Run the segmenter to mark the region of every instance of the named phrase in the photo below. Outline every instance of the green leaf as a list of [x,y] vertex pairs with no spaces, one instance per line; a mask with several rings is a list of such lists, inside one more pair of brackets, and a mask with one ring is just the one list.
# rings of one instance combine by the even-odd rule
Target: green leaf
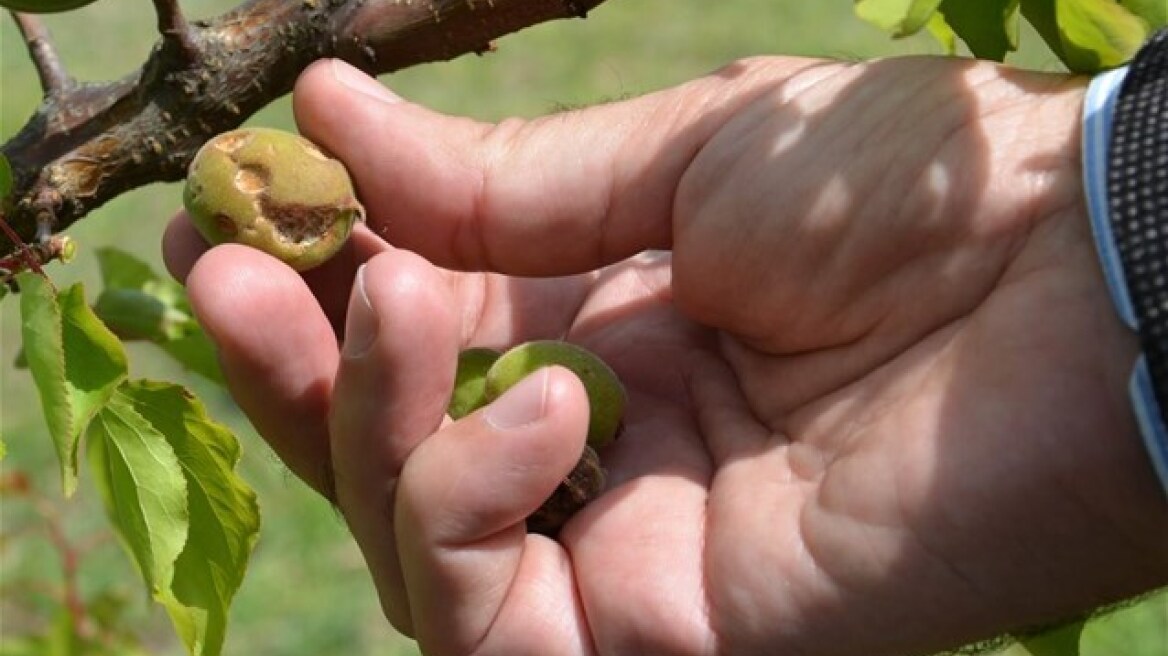
[[1083,628],[1080,644],[1080,656],[1164,656],[1168,638],[1168,588],[1131,603],[1105,612],[1088,620]]
[[854,9],[857,16],[877,26],[898,38],[914,34],[925,26],[940,4],[942,0],[856,0]]
[[220,369],[215,348],[197,323],[184,288],[172,279],[158,276],[149,265],[130,254],[115,248],[99,248],[97,254],[105,288],[94,305],[94,309],[113,331],[124,339],[138,339],[152,342],[189,370],[221,385],[225,382]]
[[1168,0],[1120,0],[1120,4],[1146,23],[1151,32],[1168,24]]
[[1055,6],[1056,0],[1020,0],[1020,9],[1023,16],[1035,29],[1053,53],[1065,62],[1066,58],[1055,14]]
[[1057,22],[1056,9],[1057,0],[1021,0],[1020,6],[1023,17],[1031,24],[1054,54],[1070,69],[1069,57]]
[[1087,618],[1018,637],[1019,643],[1030,656],[1163,656],[1168,641],[1168,587],[1097,611]]
[[56,447],[61,468],[64,493],[68,496],[77,488],[77,447],[78,439],[94,415],[109,399],[128,373],[126,357],[122,344],[99,320],[86,303],[82,286],[78,284],[56,294],[48,280],[38,274],[26,273],[19,276],[21,289],[22,338],[25,356],[39,395],[50,434]]
[[1072,72],[1093,73],[1125,64],[1148,37],[1148,25],[1117,2],[1095,0],[1021,0],[1022,14],[1036,29],[1052,50]]
[[197,330],[179,338],[170,340],[160,344],[161,348],[173,358],[187,369],[221,386],[226,385],[217,355],[216,347],[202,330]]
[[1077,656],[1079,652],[1079,643],[1080,635],[1084,625],[1083,621],[1077,621],[1057,626],[1035,634],[1020,637],[1019,641],[1032,656]]
[[150,426],[166,439],[176,455],[186,487],[190,527],[188,540],[176,561],[172,588],[159,598],[191,654],[219,655],[223,643],[230,604],[243,579],[258,532],[260,520],[255,494],[234,471],[240,456],[239,443],[230,431],[210,419],[201,403],[186,389],[171,384],[137,381],[123,386],[118,392]]
[[119,249],[111,247],[102,247],[97,249],[96,253],[104,287],[111,288],[141,289],[148,283],[157,281],[158,277],[148,264],[128,253]]
[[927,24],[928,31],[941,46],[946,53],[951,55],[956,54],[957,48],[957,36],[953,29],[948,24],[940,13],[935,13],[930,19]]
[[1056,16],[1068,57],[1068,66],[1073,70],[1091,72],[1116,67],[1128,62],[1148,36],[1147,25],[1117,3],[1087,0],[1060,0],[1056,6]]
[[139,413],[130,398],[120,388],[95,418],[87,432],[87,452],[93,474],[111,520],[121,541],[131,555],[152,595],[158,600],[168,593],[174,578],[174,564],[187,540],[189,521],[187,487],[177,455],[165,437]]
[[939,7],[939,11],[944,17],[947,24],[968,47],[975,57],[1000,61],[1004,59],[1007,53],[1016,50],[1018,46],[1018,36],[1019,0],[943,0]]

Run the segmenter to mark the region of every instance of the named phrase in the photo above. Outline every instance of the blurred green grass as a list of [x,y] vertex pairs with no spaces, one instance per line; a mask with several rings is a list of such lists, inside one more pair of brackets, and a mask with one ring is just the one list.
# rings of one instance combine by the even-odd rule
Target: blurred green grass
[[[493,121],[508,115],[535,116],[560,107],[594,103],[654,90],[703,74],[742,56],[777,53],[855,59],[900,54],[938,53],[939,48],[924,36],[896,42],[853,17],[848,0],[814,3],[768,0],[729,0],[685,3],[674,0],[610,0],[582,20],[562,21],[533,27],[500,40],[495,53],[417,67],[382,78],[403,96],[447,112]],[[264,516],[264,530],[247,578],[235,604],[225,653],[275,656],[331,653],[389,655],[414,653],[413,646],[386,627],[360,556],[335,512],[287,474],[235,410],[223,391],[191,378],[149,346],[131,346],[132,376],[177,380],[194,387],[216,416],[235,428],[246,446],[242,473],[258,491]],[[47,17],[69,70],[81,80],[117,78],[139,65],[155,39],[154,18],[148,4],[105,0],[73,13]],[[70,229],[82,252],[73,264],[50,269],[58,284],[82,281],[93,294],[97,289],[97,268],[93,253],[98,246],[117,245],[163,270],[158,247],[165,222],[180,202],[177,185],[156,185],[123,195]],[[30,473],[38,488],[58,497],[55,460],[28,374],[10,366],[20,345],[17,303],[11,298],[0,305],[0,431],[10,450],[2,469]],[[41,537],[16,533],[36,521],[26,504],[9,498],[0,502],[0,550],[0,641],[36,624],[26,613],[43,607],[44,601],[23,591],[22,582],[57,585],[61,568]],[[153,654],[181,654],[163,613],[147,603],[129,563],[111,539],[104,541],[82,561],[82,584],[85,591],[113,590],[130,600],[129,618]],[[4,20],[0,32],[0,139],[7,139],[22,126],[41,98],[36,78],[12,21]],[[59,502],[71,535],[84,536],[105,526],[94,490],[84,486],[73,502]],[[289,102],[282,98],[252,118],[251,123],[291,128]],[[184,7],[191,18],[210,17],[236,4],[230,0],[185,0]],[[1017,61],[1033,68],[1057,68],[1057,64],[1032,37]]]

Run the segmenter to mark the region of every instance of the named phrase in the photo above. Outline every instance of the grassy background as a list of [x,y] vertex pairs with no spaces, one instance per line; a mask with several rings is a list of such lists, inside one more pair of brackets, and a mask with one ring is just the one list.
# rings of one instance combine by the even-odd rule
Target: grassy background
[[[611,0],[582,21],[561,21],[532,28],[499,41],[496,54],[419,67],[383,78],[405,97],[445,110],[491,121],[508,115],[534,116],[564,105],[587,104],[661,88],[707,72],[741,56],[774,53],[854,58],[939,51],[926,37],[895,41],[853,17],[849,0],[801,3],[794,0],[721,0],[717,2],[680,2],[676,0]],[[246,446],[242,472],[259,493],[265,523],[258,549],[235,605],[225,653],[276,656],[331,653],[382,655],[415,653],[411,643],[393,634],[382,618],[362,561],[337,515],[286,473],[253,433],[221,390],[189,378],[148,346],[131,347],[132,376],[177,380],[194,387],[215,415],[235,428]],[[126,602],[127,619],[153,654],[178,654],[182,652],[162,611],[148,604],[128,561],[107,533],[94,489],[84,484],[74,501],[62,502],[56,491],[56,464],[28,375],[10,366],[20,346],[17,302],[0,302],[0,433],[10,449],[4,472],[25,472],[63,518],[69,535],[80,542],[99,536],[81,562],[81,583],[85,594],[111,593]],[[149,3],[106,0],[74,13],[47,18],[70,70],[81,80],[99,80],[122,76],[140,63],[156,38]],[[0,498],[0,641],[36,627],[53,604],[41,589],[60,585],[61,566],[43,536],[42,523],[24,500]],[[125,195],[88,217],[70,231],[83,250],[75,263],[50,270],[61,285],[84,280],[92,293],[98,287],[94,248],[116,244],[161,268],[158,244],[164,223],[180,202],[177,185],[157,185]],[[0,39],[0,140],[17,132],[41,98],[34,73],[12,21],[3,20]],[[253,118],[252,123],[284,127],[292,126],[288,100],[283,98]],[[184,6],[191,17],[209,17],[234,5],[233,0],[185,0]],[[1053,68],[1058,66],[1033,38],[1019,60],[1029,67]]]

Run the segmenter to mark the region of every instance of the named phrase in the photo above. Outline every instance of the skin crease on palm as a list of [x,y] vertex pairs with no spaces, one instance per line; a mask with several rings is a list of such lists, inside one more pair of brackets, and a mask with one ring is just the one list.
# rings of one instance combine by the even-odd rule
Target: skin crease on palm
[[[263,254],[227,244],[207,252],[181,214],[166,235],[166,257],[217,345],[234,394],[255,425],[295,472],[337,502],[366,558],[388,619],[432,654],[690,654],[879,655],[926,653],[1083,610],[1168,583],[1168,508],[1138,437],[1125,392],[1137,342],[1117,321],[1099,270],[1081,198],[1078,123],[1085,80],[950,59],[911,58],[854,64],[760,57],[645,97],[539,119],[487,125],[379,96],[380,86],[342,64],[317,63],[300,80],[293,99],[301,131],[348,164],[369,215],[341,256],[302,278]],[[571,520],[557,541],[524,533],[521,522],[571,467],[583,443],[588,408],[572,374],[556,368],[456,423],[443,416],[459,349],[550,337],[577,341],[612,363],[630,391],[625,434],[600,454],[611,476],[608,491]],[[527,408],[517,425],[494,405]]]

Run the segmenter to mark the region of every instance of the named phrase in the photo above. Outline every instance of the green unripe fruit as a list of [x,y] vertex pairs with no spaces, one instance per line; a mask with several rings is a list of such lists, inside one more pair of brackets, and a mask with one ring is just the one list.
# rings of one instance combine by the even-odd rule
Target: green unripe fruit
[[561,341],[546,340],[523,343],[502,354],[492,349],[477,347],[464,350],[459,355],[453,390],[447,412],[455,420],[462,418],[494,400],[529,374],[544,366],[561,365],[574,372],[584,385],[588,395],[590,414],[588,440],[576,465],[538,509],[526,518],[527,528],[532,532],[554,536],[573,515],[603,492],[606,477],[595,449],[612,441],[620,430],[626,399],[624,388],[614,372],[599,358],[583,348]]
[[454,388],[447,412],[455,421],[473,412],[487,403],[485,396],[486,375],[490,367],[500,357],[501,353],[491,348],[475,347],[464,350],[459,354]]
[[17,12],[34,13],[55,13],[73,10],[88,5],[96,0],[0,0],[0,6]]
[[266,128],[243,128],[218,135],[207,142],[191,161],[184,193],[184,204],[196,228],[212,244],[235,242],[258,248],[282,260],[298,271],[310,269],[329,259],[340,249],[348,238],[355,222],[364,218],[364,210],[356,198],[348,173],[340,162],[327,156],[308,140],[292,133]]
[[587,442],[592,448],[600,448],[615,439],[621,429],[626,400],[626,394],[623,386],[616,374],[604,361],[586,349],[567,342],[555,340],[538,340],[521,344],[507,351],[492,364],[486,376],[485,397],[489,403],[531,373],[542,367],[560,365],[574,372],[584,385],[588,397],[590,412]]

